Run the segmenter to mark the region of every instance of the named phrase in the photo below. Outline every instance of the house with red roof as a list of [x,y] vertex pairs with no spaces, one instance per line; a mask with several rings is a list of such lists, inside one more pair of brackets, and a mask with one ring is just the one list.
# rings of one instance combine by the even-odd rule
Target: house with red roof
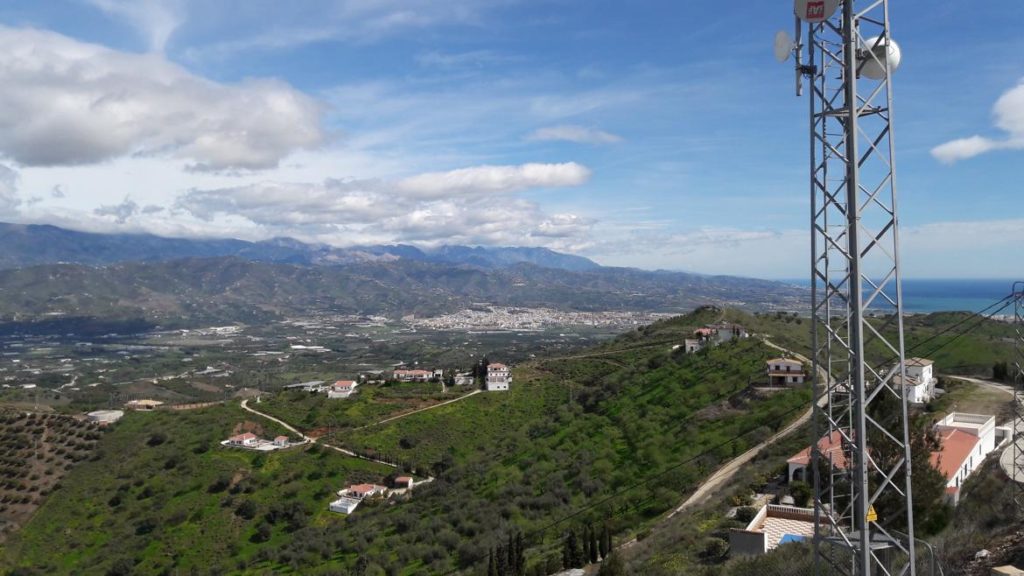
[[[847,466],[847,460],[842,441],[842,433],[837,430],[819,440],[817,444],[822,460],[830,463],[834,469],[845,470]],[[796,481],[813,482],[813,478],[808,473],[812,460],[811,447],[809,446],[787,460],[788,470],[788,482]]]
[[348,398],[355,390],[358,385],[358,382],[347,380],[338,380],[328,388],[327,395],[328,393],[328,398],[334,399],[335,398]]
[[229,438],[227,442],[231,445],[249,447],[255,447],[259,439],[254,433],[244,433]]
[[996,449],[996,434],[995,417],[988,415],[971,414],[954,412],[946,416],[935,425],[935,431],[939,438],[940,448],[931,454],[931,464],[947,478],[946,493],[954,505],[958,503],[961,487],[966,480],[982,463],[989,453]]
[[351,486],[345,491],[345,495],[352,498],[362,499],[379,494],[384,494],[386,490],[386,487],[373,484],[360,484]]

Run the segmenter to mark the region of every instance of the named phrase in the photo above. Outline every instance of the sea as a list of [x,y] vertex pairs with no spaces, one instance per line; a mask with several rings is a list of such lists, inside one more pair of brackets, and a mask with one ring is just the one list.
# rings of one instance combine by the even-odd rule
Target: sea
[[[903,279],[903,297],[905,313],[926,313],[946,311],[959,311],[982,312],[999,316],[1006,316],[1015,314],[1012,299],[1007,306],[992,306],[1010,294],[1013,290],[1014,281],[1005,279]],[[787,281],[802,286],[810,286],[809,279]]]

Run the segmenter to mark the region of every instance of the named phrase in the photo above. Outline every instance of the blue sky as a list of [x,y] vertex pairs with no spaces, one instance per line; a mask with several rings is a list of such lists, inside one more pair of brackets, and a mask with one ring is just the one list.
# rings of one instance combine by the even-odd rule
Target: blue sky
[[[533,245],[582,254],[605,264],[782,278],[804,277],[808,267],[807,102],[794,96],[792,69],[771,58],[774,31],[793,28],[788,2],[751,2],[729,11],[718,1],[470,0],[354,0],[225,2],[84,0],[0,4],[0,220],[50,223],[92,231],[143,231],[172,236],[228,236],[255,240],[279,236],[340,245],[375,243]],[[1011,277],[1024,270],[1024,215],[1015,202],[1021,190],[1016,168],[1024,158],[1024,55],[1024,3],[968,2],[892,2],[892,30],[905,55],[895,79],[896,142],[905,274],[918,277]]]

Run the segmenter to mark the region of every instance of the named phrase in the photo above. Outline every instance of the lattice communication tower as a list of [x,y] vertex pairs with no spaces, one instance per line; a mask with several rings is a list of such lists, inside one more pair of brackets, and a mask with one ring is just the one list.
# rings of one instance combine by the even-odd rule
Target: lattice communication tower
[[899,48],[890,36],[888,0],[796,0],[796,41],[781,31],[776,41],[776,56],[784,60],[788,50],[796,56],[798,96],[806,82],[809,90],[813,345],[813,378],[815,385],[815,438],[821,438],[813,452],[816,573],[868,576],[916,574],[911,476],[911,448],[906,397],[901,388],[906,379],[892,112],[892,72],[899,63]]

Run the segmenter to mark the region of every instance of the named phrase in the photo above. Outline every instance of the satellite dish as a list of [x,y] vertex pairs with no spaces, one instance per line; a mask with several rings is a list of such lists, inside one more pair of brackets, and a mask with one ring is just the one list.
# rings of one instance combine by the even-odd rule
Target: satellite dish
[[776,60],[781,63],[787,60],[794,47],[793,41],[790,35],[785,31],[777,31],[774,42],[774,55]]
[[862,48],[863,52],[860,57],[862,61],[859,74],[870,79],[879,80],[885,78],[887,60],[890,71],[894,72],[899,67],[901,60],[901,51],[895,40],[878,37],[873,37],[866,40]]
[[799,19],[809,23],[819,23],[827,20],[837,11],[839,4],[839,0],[795,0],[794,5],[795,14]]

